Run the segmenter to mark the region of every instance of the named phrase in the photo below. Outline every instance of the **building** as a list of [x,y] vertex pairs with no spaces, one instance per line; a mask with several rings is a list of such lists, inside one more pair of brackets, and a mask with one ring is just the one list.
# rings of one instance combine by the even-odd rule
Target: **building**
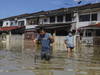
[[[0,26],[2,27],[17,26],[25,26],[26,28],[26,32],[32,33],[33,35],[32,31],[33,33],[35,28],[44,27],[46,30],[47,28],[47,31],[52,33],[53,35],[53,33],[57,36],[59,36],[61,41],[60,42],[63,40],[64,40],[64,37],[62,36],[68,35],[66,34],[70,31],[73,31],[77,33],[78,33],[78,29],[81,27],[92,25],[94,25],[100,23],[100,3],[96,3],[92,4],[89,4],[78,6],[66,8],[62,8],[53,10],[43,11],[25,14],[20,15],[16,16],[9,17],[4,19],[0,19]],[[28,36],[27,34],[26,36]],[[62,37],[62,40],[61,39]]]
[[89,25],[99,23],[100,21],[100,17],[99,19],[100,13],[100,3],[96,3],[94,4],[88,4],[74,7],[64,8],[57,9],[53,10],[43,11],[27,14],[24,14],[16,16],[14,16],[6,18],[0,20],[0,26],[4,27],[11,26],[25,26],[38,25],[46,27],[46,25],[48,30],[48,28],[53,29],[58,28],[57,31],[60,27],[61,30],[61,26],[62,27],[66,28],[65,27],[69,29],[70,27],[70,30],[76,30],[81,27]]
[[24,30],[26,25],[26,21],[25,17],[30,15],[28,14],[21,14],[23,15],[14,16],[2,19],[0,19],[1,28],[0,29],[0,33],[9,33],[10,31],[15,34],[17,33],[20,34],[24,32],[23,30]]

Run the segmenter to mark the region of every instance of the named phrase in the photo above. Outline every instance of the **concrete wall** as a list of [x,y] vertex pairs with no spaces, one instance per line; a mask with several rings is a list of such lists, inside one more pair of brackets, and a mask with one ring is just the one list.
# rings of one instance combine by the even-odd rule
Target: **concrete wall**
[[55,41],[53,45],[53,49],[57,51],[58,50],[62,50],[60,51],[64,50],[67,50],[66,46],[64,42],[65,38],[65,36],[55,36],[54,39]]
[[6,35],[6,40],[4,40],[6,45],[6,49],[9,50],[15,50],[16,49],[20,50],[24,47],[23,46],[24,41],[23,43],[24,38],[23,35]]

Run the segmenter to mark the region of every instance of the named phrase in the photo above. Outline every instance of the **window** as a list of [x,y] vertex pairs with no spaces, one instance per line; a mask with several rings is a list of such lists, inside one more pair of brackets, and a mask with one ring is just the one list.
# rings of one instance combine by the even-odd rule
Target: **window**
[[8,22],[5,24],[8,25]]
[[13,22],[11,22],[11,26],[13,26]]
[[93,21],[97,21],[97,13],[93,14],[91,14],[91,20]]
[[57,16],[57,22],[63,22],[63,16]]
[[92,36],[92,32],[87,32],[86,35],[87,37],[91,37]]
[[10,25],[13,26],[15,25],[15,22],[13,21],[11,21]]
[[68,21],[72,21],[72,15],[70,14],[66,14],[66,23]]
[[51,16],[53,17],[50,17],[50,22],[55,22],[55,16]]
[[100,29],[97,29],[96,32],[96,36],[100,36]]
[[25,22],[24,24],[24,21],[19,21],[18,24],[20,26],[24,26]]
[[38,20],[33,18],[31,18],[27,19],[28,26],[29,25],[31,25],[38,24]]
[[86,36],[89,37],[94,36],[92,34],[93,30],[91,29],[87,30],[86,31]]
[[1,20],[0,25],[1,28],[3,26],[3,22]]
[[29,25],[33,25],[34,23],[34,21],[30,20],[28,22]]
[[[79,15],[79,20],[80,22],[89,21],[97,21],[97,13],[93,13],[95,14],[89,14],[83,15]],[[90,18],[90,16],[91,16],[91,17]]]
[[49,21],[45,18],[44,21],[45,22]]
[[85,14],[87,15],[79,15],[79,21],[82,22],[86,21],[90,21],[90,14]]

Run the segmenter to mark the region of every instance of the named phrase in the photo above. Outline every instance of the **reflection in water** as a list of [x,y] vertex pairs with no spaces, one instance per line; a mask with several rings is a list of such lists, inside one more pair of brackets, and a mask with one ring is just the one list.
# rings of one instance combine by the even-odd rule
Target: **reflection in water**
[[100,47],[86,47],[82,46],[82,48],[81,48],[76,52],[70,53],[65,52],[67,51],[61,51],[59,50],[54,52],[51,61],[47,62],[48,61],[43,61],[38,58],[37,61],[38,59],[37,63],[34,63],[34,53],[35,49],[32,41],[30,40],[23,40],[23,36],[19,35],[14,35],[10,38],[11,37],[6,37],[8,38],[7,40],[2,42],[2,39],[0,42],[0,74],[5,75],[100,75],[100,57],[99,59],[100,53]]

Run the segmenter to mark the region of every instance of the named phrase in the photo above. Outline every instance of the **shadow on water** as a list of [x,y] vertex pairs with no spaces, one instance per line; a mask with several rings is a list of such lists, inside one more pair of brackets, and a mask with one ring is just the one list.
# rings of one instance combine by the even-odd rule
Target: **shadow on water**
[[77,51],[72,53],[68,53],[65,51],[57,50],[53,51],[53,55],[52,59],[48,62],[40,59],[40,57],[38,58],[36,63],[34,63],[34,53],[35,49],[31,40],[23,40],[23,37],[20,35],[16,35],[18,36],[14,36],[12,41],[0,41],[0,74],[3,75],[100,75],[100,47],[88,47],[82,46],[82,48],[78,50]]

